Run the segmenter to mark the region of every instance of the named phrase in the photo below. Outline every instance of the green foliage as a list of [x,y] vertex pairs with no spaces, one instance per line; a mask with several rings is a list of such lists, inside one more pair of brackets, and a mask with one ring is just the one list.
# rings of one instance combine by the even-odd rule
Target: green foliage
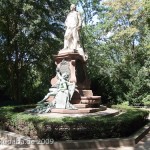
[[143,102],[145,106],[149,106],[150,108],[150,95],[148,95],[141,101]]
[[0,83],[0,95],[7,95],[17,103],[29,103],[39,101],[47,91],[49,87],[49,81],[55,74],[54,70],[55,66],[53,56],[58,50],[62,48],[63,42],[64,27],[63,25],[66,15],[69,10],[70,3],[76,3],[81,12],[83,20],[83,25],[81,33],[81,42],[82,46],[89,57],[87,64],[87,70],[92,82],[91,87],[95,95],[102,95],[102,103],[121,103],[124,101],[128,101],[132,105],[148,103],[149,99],[147,98],[150,90],[150,69],[150,18],[150,5],[149,0],[143,0],[139,1],[135,0],[107,0],[103,1],[95,0],[67,0],[59,1],[61,0],[50,1],[44,0],[38,1],[30,0],[26,1],[10,0],[1,0],[0,3]]
[[129,104],[136,105],[140,105],[144,102],[141,101],[146,98],[148,96],[149,92],[148,92],[150,89],[150,79],[149,81],[150,71],[149,73],[148,68],[143,67],[139,70],[135,72],[138,73],[133,76],[132,77],[130,83],[128,80],[126,84],[128,85],[129,89],[128,93],[124,95],[129,102]]
[[148,94],[150,90],[149,65],[150,50],[149,43],[150,43],[149,38],[150,33],[148,21],[148,3],[144,3],[144,1],[128,0],[122,0],[124,1],[117,0],[115,1],[111,0],[107,0],[94,7],[94,2],[92,3],[93,5],[89,5],[89,10],[100,10],[96,12],[97,18],[97,23],[93,24],[87,23],[83,28],[82,36],[84,40],[83,44],[85,49],[89,56],[88,65],[88,72],[92,82],[92,88],[95,94],[101,95],[103,103],[120,103],[123,101],[129,101],[133,106],[137,103],[142,103],[142,101]]
[[49,86],[49,80],[54,74],[54,69],[53,54],[56,54],[58,50],[62,47],[62,42],[64,30],[63,23],[65,19],[66,11],[67,7],[69,7],[69,1],[65,0],[63,2],[58,0],[52,1],[43,0],[39,1],[29,0],[30,1],[6,0],[1,0],[0,3],[0,70],[1,74],[0,79],[0,90],[7,95],[16,102],[20,102],[24,101],[26,103],[33,102],[40,99],[46,92]]
[[130,107],[126,108],[125,107],[123,108],[125,112],[118,116],[112,117],[107,116],[103,117],[101,116],[93,117],[95,116],[87,117],[79,117],[73,118],[75,117],[58,118],[54,118],[40,117],[36,115],[25,114],[23,111],[30,108],[32,106],[20,106],[16,107],[2,107],[0,110],[0,128],[2,128],[6,130],[15,132],[20,134],[29,136],[34,139],[39,138],[53,138],[55,141],[60,140],[73,140],[86,139],[109,138],[126,137],[131,135],[132,134],[144,125],[147,121],[147,117],[149,113],[146,111],[134,109]]

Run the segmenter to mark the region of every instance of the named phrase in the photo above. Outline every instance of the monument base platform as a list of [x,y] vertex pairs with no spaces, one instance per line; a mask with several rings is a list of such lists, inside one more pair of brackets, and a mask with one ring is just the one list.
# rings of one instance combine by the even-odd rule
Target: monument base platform
[[82,108],[73,110],[69,109],[53,109],[52,108],[51,113],[55,113],[68,114],[79,114],[94,113],[99,111],[103,111],[106,110],[106,107],[101,107],[99,108]]
[[[71,83],[75,83],[76,86],[73,94],[69,102],[74,105],[77,109],[71,110],[73,109],[61,109],[58,107],[52,109],[51,112],[52,113],[67,114],[84,114],[93,113],[106,110],[108,108],[104,107],[100,107],[101,101],[101,96],[94,96],[92,90],[90,90],[90,81],[88,78],[86,70],[86,62],[80,54],[78,53],[71,52],[71,50],[68,54],[66,51],[60,51],[58,55],[54,55],[56,67],[58,71],[59,69],[60,74],[68,73],[69,77],[68,81]],[[58,79],[56,75],[51,81],[52,86],[54,86],[58,81]],[[53,102],[51,101],[55,98],[50,96],[47,100],[49,102]],[[60,101],[64,101],[66,100],[62,97],[60,97]],[[66,107],[61,107],[64,108]]]
[[119,110],[114,110],[116,109],[107,108],[107,109],[105,108],[107,107],[102,105],[101,104],[100,109],[102,109],[102,107],[107,110],[99,111],[91,113],[72,113],[68,114],[67,112],[67,114],[63,113],[52,113],[52,112],[50,113],[38,114],[38,116],[43,117],[53,118],[57,118],[72,117],[78,117],[93,116],[114,116],[119,114]]

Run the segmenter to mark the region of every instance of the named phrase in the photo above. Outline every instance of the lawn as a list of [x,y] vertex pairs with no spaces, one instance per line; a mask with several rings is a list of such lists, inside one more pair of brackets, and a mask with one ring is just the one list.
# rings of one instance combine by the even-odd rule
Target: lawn
[[112,106],[119,110],[124,112],[117,116],[98,116],[78,117],[52,118],[40,117],[36,115],[26,114],[24,111],[34,106],[30,105],[23,105],[21,106],[9,106],[1,107],[0,110],[0,129],[1,129],[14,132],[20,134],[28,136],[34,139],[43,139],[52,138],[56,141],[75,140],[85,139],[112,138],[128,137],[138,130],[148,122],[147,118],[150,112],[146,111],[137,109],[131,107],[123,106]]

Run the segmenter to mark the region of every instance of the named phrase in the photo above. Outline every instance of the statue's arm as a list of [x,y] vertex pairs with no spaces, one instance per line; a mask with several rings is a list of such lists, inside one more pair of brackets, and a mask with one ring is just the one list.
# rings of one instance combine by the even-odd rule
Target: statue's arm
[[59,72],[57,72],[57,76],[59,80],[62,80],[63,79]]
[[78,29],[80,29],[82,25],[82,22],[81,15],[78,11],[77,14],[78,12]]
[[66,19],[65,22],[65,26],[68,27],[68,15],[70,14],[68,14]]

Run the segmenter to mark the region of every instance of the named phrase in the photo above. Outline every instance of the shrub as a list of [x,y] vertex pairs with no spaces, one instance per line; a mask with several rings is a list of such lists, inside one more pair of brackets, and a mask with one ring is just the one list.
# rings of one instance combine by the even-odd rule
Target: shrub
[[132,76],[130,80],[126,80],[125,82],[129,89],[127,93],[125,94],[124,94],[127,101],[129,101],[129,104],[133,106],[143,106],[144,104],[142,100],[146,98],[147,97],[148,99],[148,94],[150,90],[150,80],[149,75],[150,77],[150,72],[148,68],[149,68],[149,64],[144,64],[147,66],[143,67],[141,67],[138,71],[137,67],[133,68],[134,69],[130,71],[135,73],[132,74]]
[[113,138],[126,137],[131,135],[132,134],[144,125],[145,125],[147,121],[147,117],[149,113],[146,111],[134,109],[130,109],[132,107],[124,108],[125,113],[123,113],[120,115],[112,117],[108,116],[100,116],[84,117],[80,117],[72,118],[74,117],[56,118],[52,118],[40,117],[36,115],[26,114],[20,111],[22,111],[28,108],[29,108],[29,106],[11,107],[13,106],[9,107],[1,107],[0,112],[0,128],[20,134],[29,136],[34,139],[53,138],[55,141],[60,140],[73,140],[86,139],[109,138]]
[[146,97],[141,101],[143,102],[145,106],[150,106],[150,95],[146,95],[148,96]]

